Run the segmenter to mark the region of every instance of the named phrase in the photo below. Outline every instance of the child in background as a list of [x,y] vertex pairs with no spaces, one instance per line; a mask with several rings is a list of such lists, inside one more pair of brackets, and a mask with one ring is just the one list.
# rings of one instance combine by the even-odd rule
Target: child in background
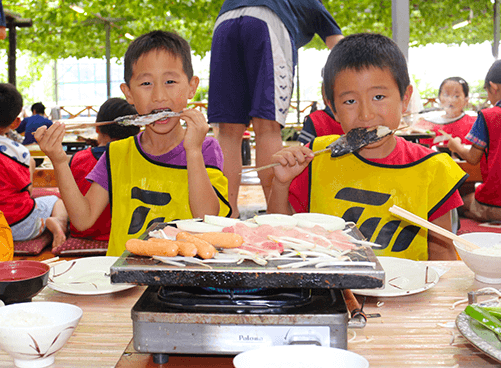
[[16,131],[19,133],[24,133],[24,139],[23,144],[26,145],[36,143],[35,139],[33,135],[36,130],[41,126],[49,127],[54,123],[46,117],[45,112],[45,106],[41,102],[37,102],[31,106],[32,116],[26,117],[17,128]]
[[501,61],[497,60],[493,64],[486,75],[484,87],[488,94],[488,99],[494,107],[485,109],[479,112],[476,120],[471,130],[466,137],[472,143],[471,147],[465,147],[459,138],[448,141],[448,148],[459,155],[471,164],[475,165],[480,163],[482,182],[476,189],[474,193],[470,193],[464,197],[464,216],[481,221],[501,220],[501,141],[499,137],[501,137]]
[[[297,212],[323,213],[342,217],[347,221],[354,221],[366,238],[381,245],[381,249],[375,249],[376,255],[392,256],[416,260],[457,259],[452,241],[440,238],[424,229],[392,215],[388,209],[394,204],[449,230],[452,226],[451,211],[463,203],[457,189],[467,177],[448,154],[435,152],[421,145],[412,143],[392,134],[353,153],[332,159],[329,153],[314,156],[313,152],[324,148],[339,137],[335,135],[316,138],[309,146],[297,146],[284,149],[273,156],[273,161],[282,164],[274,167],[274,177],[268,212],[290,214]],[[332,49],[324,69],[324,82],[327,101],[344,132],[361,127],[386,126],[393,130],[400,125],[402,114],[407,108],[412,92],[405,58],[396,44],[389,38],[376,34],[356,34],[345,37]]]
[[[318,110],[311,113],[306,117],[301,131],[298,138],[298,141],[304,144],[311,142],[316,136],[332,135],[334,134],[339,135],[343,135],[344,133],[340,124],[335,119],[331,109],[326,102],[323,82],[322,84],[322,95],[324,103],[326,107],[322,110]],[[322,77],[323,75],[323,69],[322,71]]]
[[[87,193],[92,184],[86,178],[106,149],[109,142],[127,138],[138,134],[140,130],[140,126],[126,125],[121,125],[115,123],[96,127],[98,147],[90,147],[74,154],[71,159],[69,165],[76,182],[83,195]],[[104,241],[108,241],[109,239],[111,224],[111,210],[109,204],[94,225],[90,228],[84,231],[79,231],[70,223],[70,235],[75,238],[83,238]],[[97,115],[96,122],[112,121],[119,117],[138,114],[136,109],[125,100],[121,98],[109,98],[100,108]]]
[[35,164],[27,148],[18,143],[11,140],[4,136],[6,132],[18,126],[20,122],[19,114],[23,105],[23,97],[12,84],[0,84],[0,209],[4,214],[11,228],[14,241],[30,240],[42,234],[47,227],[53,234],[53,248],[59,247],[66,239],[68,215],[62,201],[56,196],[45,196],[32,199],[31,194],[32,170],[34,170]]
[[[93,182],[86,196],[82,195],[71,173],[61,144],[65,129],[64,125],[56,123],[49,128],[42,127],[34,134],[41,148],[50,158],[53,164],[62,197],[67,207],[71,222],[80,231],[90,228],[110,202],[112,210],[112,223],[107,255],[120,256],[125,249],[127,239],[138,238],[152,223],[197,217],[203,218],[205,214],[227,216],[232,212],[227,200],[227,181],[222,172],[223,156],[217,140],[211,137],[206,137],[209,127],[203,114],[199,110],[186,108],[189,99],[193,98],[200,79],[193,75],[190,46],[184,39],[172,32],[154,31],[139,37],[130,44],[124,58],[124,71],[125,81],[121,88],[127,100],[142,115],[160,109],[181,112],[180,117],[173,117],[147,125],[144,131],[137,136],[110,143],[108,149],[87,177]],[[181,119],[186,122],[186,130],[181,124]]]
[[[412,128],[416,128],[435,132],[436,137],[442,136],[441,130],[454,137],[460,137],[462,144],[472,144],[465,138],[473,125],[475,118],[465,113],[464,110],[468,104],[469,94],[469,87],[467,82],[461,77],[451,77],[444,80],[440,85],[438,95],[441,107],[445,110],[445,115],[437,117],[428,121],[423,119],[414,124]],[[443,136],[443,140],[431,138],[427,139],[420,139],[420,143],[432,147],[439,144],[447,144],[447,140]]]

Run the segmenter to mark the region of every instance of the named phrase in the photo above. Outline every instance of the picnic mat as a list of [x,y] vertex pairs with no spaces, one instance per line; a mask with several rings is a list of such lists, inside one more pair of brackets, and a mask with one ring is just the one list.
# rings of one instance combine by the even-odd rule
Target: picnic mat
[[489,222],[479,222],[468,218],[460,217],[460,226],[457,232],[457,235],[468,233],[477,232],[488,232],[501,233],[501,222],[497,221]]

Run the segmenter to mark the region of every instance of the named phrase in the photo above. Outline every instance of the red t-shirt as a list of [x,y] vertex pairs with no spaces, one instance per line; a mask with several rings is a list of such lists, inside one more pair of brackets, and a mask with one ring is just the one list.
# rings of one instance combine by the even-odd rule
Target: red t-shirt
[[[415,127],[422,129],[429,130],[435,132],[436,136],[442,135],[441,130],[455,137],[460,137],[462,144],[470,145],[472,143],[466,139],[466,136],[470,131],[476,118],[467,114],[465,114],[462,118],[454,122],[445,124],[438,124],[423,120],[420,121],[415,124]],[[439,144],[443,145],[447,145],[447,140],[441,142],[433,143],[433,138],[426,139],[420,139],[420,143],[428,145],[430,148]]]
[[0,209],[4,214],[6,219],[10,226],[17,224],[26,218],[33,210],[35,203],[27,189],[31,183],[30,178],[30,172],[28,166],[19,162],[7,155],[0,152],[0,182]]
[[[385,158],[381,159],[366,159],[372,162],[387,165],[406,165],[414,162],[434,152],[422,145],[411,143],[400,137],[396,137],[397,143],[395,148],[391,154]],[[309,204],[309,178],[308,171],[306,168],[302,173],[297,176],[292,182],[289,189],[289,201],[296,212],[301,213],[308,212]],[[432,221],[440,217],[455,208],[461,206],[463,202],[457,189],[433,214],[431,214],[428,220]]]

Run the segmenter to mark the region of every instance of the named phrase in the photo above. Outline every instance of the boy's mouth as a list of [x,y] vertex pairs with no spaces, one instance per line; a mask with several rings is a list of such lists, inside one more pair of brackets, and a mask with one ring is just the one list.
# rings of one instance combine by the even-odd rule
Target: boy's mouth
[[[155,109],[151,111],[151,114],[155,114],[156,113],[168,111],[168,112],[173,111],[169,108],[165,108],[161,109]],[[152,123],[153,125],[158,124],[166,124],[170,119],[170,117],[162,120],[158,120]]]

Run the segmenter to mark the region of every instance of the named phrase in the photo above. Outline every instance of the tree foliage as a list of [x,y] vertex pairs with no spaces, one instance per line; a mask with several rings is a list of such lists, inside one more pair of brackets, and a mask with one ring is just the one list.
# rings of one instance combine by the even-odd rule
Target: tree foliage
[[[50,59],[77,57],[105,58],[105,21],[111,21],[111,57],[122,58],[130,41],[125,36],[126,32],[137,36],[154,29],[162,29],[176,31],[188,40],[197,55],[203,56],[210,50],[213,25],[224,0],[124,0],[118,1],[102,0],[72,1],[64,0],[3,0],[4,8],[17,14],[22,18],[29,18],[33,20],[33,28],[18,28],[18,49],[29,51],[36,56],[43,56]],[[410,0],[410,46],[417,46],[429,43],[459,44],[463,42],[470,44],[493,40],[493,3],[489,0]],[[361,0],[348,2],[336,0],[324,0],[323,3],[332,14],[346,35],[361,32],[376,32],[392,37],[392,0]],[[307,47],[320,48],[326,47],[317,36]],[[454,24],[464,20],[470,20],[470,25],[456,30],[451,29]],[[70,8],[73,3],[86,10],[84,14],[78,13]],[[0,47],[7,48],[9,42],[0,42]]]

